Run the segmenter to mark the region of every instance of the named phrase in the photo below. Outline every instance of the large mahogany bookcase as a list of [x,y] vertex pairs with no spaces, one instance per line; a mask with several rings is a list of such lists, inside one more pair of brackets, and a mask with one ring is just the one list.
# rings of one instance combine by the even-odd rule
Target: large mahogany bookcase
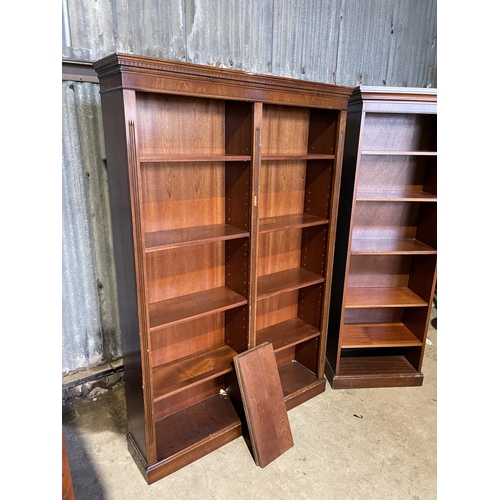
[[349,102],[336,243],[326,363],[326,375],[333,388],[350,388],[404,386],[418,386],[423,383],[422,364],[436,280],[437,232],[437,91],[433,89],[362,87],[354,90]]
[[112,54],[94,64],[100,81],[119,297],[128,419],[128,447],[148,483],[156,481],[243,434],[238,387],[232,357],[264,342],[272,342],[287,410],[325,391],[324,369],[338,200],[348,99],[352,88],[243,72],[126,54]]

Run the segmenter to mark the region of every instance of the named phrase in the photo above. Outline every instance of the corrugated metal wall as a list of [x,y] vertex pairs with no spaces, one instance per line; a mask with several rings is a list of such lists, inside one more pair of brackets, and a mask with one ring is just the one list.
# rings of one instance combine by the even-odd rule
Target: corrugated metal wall
[[[359,84],[420,87],[436,87],[437,0],[191,0],[63,0],[62,31],[62,60],[92,62],[116,51],[239,69],[246,71],[352,86]],[[98,365],[120,357],[121,351],[105,160],[105,153],[98,83],[62,82],[63,139],[63,347],[63,373]]]

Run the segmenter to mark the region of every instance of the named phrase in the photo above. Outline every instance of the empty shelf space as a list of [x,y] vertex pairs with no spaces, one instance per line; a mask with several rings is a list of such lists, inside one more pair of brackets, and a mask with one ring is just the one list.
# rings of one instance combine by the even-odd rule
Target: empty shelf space
[[264,218],[259,221],[259,232],[263,233],[288,229],[295,228],[308,227],[328,224],[328,219],[308,214],[294,214],[288,215]]
[[363,150],[362,153],[364,155],[394,155],[417,156],[437,156],[437,151],[409,151],[387,150]]
[[360,348],[383,347],[396,347],[421,346],[422,344],[404,324],[400,323],[380,323],[378,324],[344,324],[342,331],[342,348]]
[[356,196],[356,201],[390,201],[437,202],[437,197],[435,194],[419,191],[403,189],[383,190],[365,190],[359,189]]
[[345,357],[341,358],[340,363],[339,376],[359,376],[370,377],[414,374],[418,373],[403,355],[397,355],[395,356],[371,356]]
[[352,239],[351,246],[351,252],[353,255],[372,254],[436,254],[437,250],[415,239],[406,238],[408,239],[401,238],[403,239]]
[[311,272],[302,268],[294,268],[291,269],[270,274],[259,277],[257,281],[257,300],[280,293],[293,290],[315,284],[323,282],[324,278],[320,275]]
[[226,224],[218,224],[214,225],[182,228],[178,229],[154,232],[145,234],[145,242],[146,252],[158,251],[159,250],[215,241],[234,239],[249,236],[248,232],[236,227]]
[[422,299],[416,294],[406,287],[351,287],[347,287],[345,297],[345,308],[365,308],[388,307],[424,307],[428,305],[427,302]]
[[317,383],[319,379],[316,376],[316,375],[297,361],[292,361],[283,365],[278,368],[285,401],[304,389],[309,386]]
[[184,154],[180,155],[164,154],[152,154],[144,154],[140,155],[140,162],[145,163],[188,162],[206,162],[229,161],[251,161],[251,155],[238,155],[216,154]]
[[313,326],[298,318],[294,318],[257,331],[257,345],[266,342],[272,343],[275,352],[319,336],[319,330]]
[[310,154],[306,153],[300,154],[294,154],[268,153],[261,154],[261,161],[282,160],[313,160],[334,159],[336,155],[324,154]]
[[230,289],[226,287],[219,287],[207,290],[163,301],[150,304],[149,308],[150,330],[153,331],[168,325],[185,321],[209,314],[222,311],[243,305],[247,303],[246,298]]
[[153,396],[155,402],[165,397],[170,396],[182,390],[193,386],[229,372],[232,370],[231,362],[237,353],[225,344],[212,349],[157,367],[153,369],[153,386],[154,392]]
[[156,422],[156,432],[158,456],[158,461],[174,458],[183,452],[190,453],[196,447],[208,446],[209,442],[229,432],[241,433],[241,422],[228,396],[224,394],[217,394],[179,411]]

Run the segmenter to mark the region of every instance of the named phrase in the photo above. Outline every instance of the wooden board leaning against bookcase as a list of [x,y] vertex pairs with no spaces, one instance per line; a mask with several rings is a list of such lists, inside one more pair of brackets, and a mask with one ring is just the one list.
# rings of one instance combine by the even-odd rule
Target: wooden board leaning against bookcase
[[348,388],[402,386],[417,386],[423,383],[422,364],[436,280],[437,244],[437,91],[433,89],[362,87],[354,90],[349,103],[336,244],[327,351],[326,374],[333,388]]
[[127,437],[130,451],[149,484],[242,435],[243,407],[233,364],[234,356],[268,341],[273,346],[287,410],[315,396],[325,390],[324,367],[339,186],[347,103],[352,88],[272,77],[124,54],[114,54],[94,64],[100,80],[119,297],[129,430]]

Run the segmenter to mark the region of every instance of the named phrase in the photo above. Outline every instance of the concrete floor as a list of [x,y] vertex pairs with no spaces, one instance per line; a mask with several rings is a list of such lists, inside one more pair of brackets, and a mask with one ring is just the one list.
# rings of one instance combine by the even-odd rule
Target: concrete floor
[[123,384],[99,395],[63,409],[63,430],[76,500],[181,499],[192,500],[287,500],[291,499],[324,500],[334,499],[345,500],[431,500],[437,498],[437,395],[436,372],[437,346],[437,310],[433,310],[423,366],[424,382],[422,387],[344,390],[332,390],[328,383],[325,392],[288,412],[294,442],[294,446],[263,469],[255,465],[245,440],[241,437],[156,483],[148,486],[129,454],[126,444],[126,413]]

